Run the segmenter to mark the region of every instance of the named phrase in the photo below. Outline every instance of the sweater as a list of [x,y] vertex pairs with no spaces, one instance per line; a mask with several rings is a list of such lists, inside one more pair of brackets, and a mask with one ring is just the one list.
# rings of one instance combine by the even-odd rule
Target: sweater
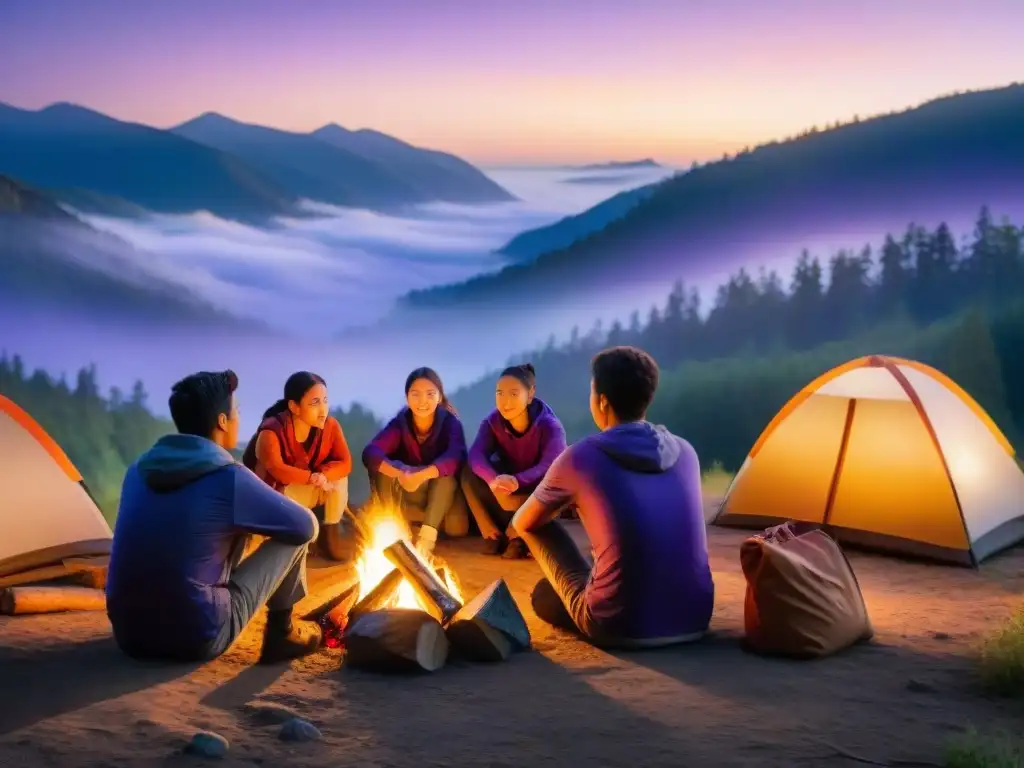
[[528,408],[530,421],[525,433],[520,434],[514,431],[509,423],[496,409],[483,420],[468,455],[469,466],[475,474],[489,484],[500,474],[510,474],[515,477],[522,492],[531,490],[538,484],[554,461],[566,449],[566,436],[564,428],[550,407],[541,400],[535,399]]
[[308,483],[312,473],[319,472],[332,482],[347,477],[352,471],[352,457],[339,422],[333,417],[328,418],[323,430],[311,429],[312,441],[308,447],[296,440],[292,418],[286,413],[268,417],[258,428],[256,436],[256,460],[255,473],[277,491],[289,485],[303,485]]
[[438,407],[432,428],[422,443],[417,439],[411,412],[405,407],[382,428],[368,444],[362,454],[363,463],[370,473],[376,473],[384,461],[411,469],[432,465],[436,467],[440,477],[453,476],[457,474],[466,458],[466,442],[462,424],[456,415],[443,407]]

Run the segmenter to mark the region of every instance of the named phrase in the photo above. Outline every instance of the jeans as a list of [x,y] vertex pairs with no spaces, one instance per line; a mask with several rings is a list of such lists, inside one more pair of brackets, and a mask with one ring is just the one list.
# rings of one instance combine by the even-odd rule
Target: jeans
[[[462,471],[460,479],[467,504],[476,522],[482,536],[489,539],[495,532],[504,534],[515,513],[528,497],[529,493],[517,492],[512,494],[494,493],[483,479],[476,475],[467,465]],[[517,535],[512,532],[513,539]]]
[[522,538],[538,563],[544,576],[535,586],[531,598],[533,609],[538,616],[551,625],[581,634],[598,645],[608,640],[590,613],[585,594],[593,563],[590,558],[581,551],[563,524],[555,520],[529,532],[521,533]]
[[292,609],[307,593],[306,564],[307,544],[294,545],[266,539],[249,557],[239,563],[245,546],[239,546],[234,556],[234,562],[228,586],[231,597],[231,618],[221,629],[218,635],[207,646],[205,658],[212,659],[226,651],[248,624],[259,609],[265,604],[270,611],[283,611]]

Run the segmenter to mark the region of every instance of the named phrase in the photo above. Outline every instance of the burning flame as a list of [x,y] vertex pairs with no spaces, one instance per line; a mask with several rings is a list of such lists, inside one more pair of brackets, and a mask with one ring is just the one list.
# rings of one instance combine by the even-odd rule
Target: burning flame
[[[412,540],[411,530],[399,508],[375,504],[366,508],[360,516],[359,527],[364,538],[363,549],[355,565],[359,580],[361,597],[369,594],[395,567],[384,554],[384,549],[400,539]],[[402,579],[395,602],[389,607],[407,608],[427,610],[408,579]],[[452,572],[445,567],[442,580],[452,595],[462,603],[461,592]],[[436,567],[435,558],[425,557],[429,564]]]

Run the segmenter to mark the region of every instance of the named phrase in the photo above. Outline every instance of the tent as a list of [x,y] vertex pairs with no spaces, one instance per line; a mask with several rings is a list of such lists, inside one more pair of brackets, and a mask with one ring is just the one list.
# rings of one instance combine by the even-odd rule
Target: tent
[[111,529],[85,487],[81,475],[60,447],[24,410],[7,398],[0,396],[0,544],[0,585],[21,579],[17,576],[51,578],[72,558],[109,555],[112,541]]
[[951,379],[929,366],[899,357],[868,356],[851,361],[822,375],[798,392],[764,429],[734,479],[712,524],[723,526],[762,528],[790,520],[821,525],[839,540],[891,552],[974,566],[989,556],[1024,539],[1024,474],[1015,459],[1013,447],[985,411]]

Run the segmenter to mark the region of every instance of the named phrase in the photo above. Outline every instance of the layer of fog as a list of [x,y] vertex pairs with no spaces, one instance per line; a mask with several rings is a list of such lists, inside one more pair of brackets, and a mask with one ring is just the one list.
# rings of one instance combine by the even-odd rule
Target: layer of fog
[[[580,171],[505,170],[492,174],[523,201],[512,204],[477,208],[434,206],[394,218],[309,204],[321,217],[279,222],[273,229],[255,229],[200,214],[188,217],[155,217],[145,222],[91,218],[92,223],[132,242],[151,274],[186,283],[210,303],[253,317],[289,333],[288,338],[245,337],[170,329],[155,331],[105,325],[50,311],[31,314],[0,306],[0,349],[21,354],[27,364],[73,380],[77,368],[95,362],[101,386],[127,388],[140,377],[151,394],[151,407],[164,414],[169,386],[188,371],[232,368],[240,374],[244,433],[252,429],[263,409],[279,396],[286,376],[297,369],[315,370],[328,380],[332,400],[338,405],[358,401],[385,417],[402,405],[404,377],[412,368],[427,364],[440,371],[450,392],[503,364],[511,357],[543,345],[550,334],[565,340],[574,325],[585,333],[599,318],[606,329],[616,319],[626,322],[635,309],[645,321],[652,304],[662,305],[675,277],[701,289],[706,310],[717,288],[741,265],[756,276],[759,266],[777,269],[787,287],[794,261],[804,247],[826,259],[839,248],[860,249],[866,242],[878,247],[885,232],[903,232],[908,220],[900,214],[773,237],[754,230],[737,246],[709,253],[699,267],[687,266],[644,283],[609,287],[598,295],[564,286],[564,298],[539,311],[512,311],[485,320],[467,312],[451,323],[412,322],[385,333],[361,331],[338,343],[334,336],[341,327],[369,324],[388,313],[393,299],[407,290],[460,279],[501,265],[491,252],[520,231],[577,212],[619,191],[563,182]],[[978,209],[973,205],[916,219],[928,227],[945,219],[959,235],[970,233]],[[995,214],[1020,212],[995,205]]]
[[583,188],[565,182],[569,172],[546,170],[494,170],[493,177],[521,199],[515,202],[478,206],[435,204],[411,209],[401,215],[386,215],[365,210],[345,209],[310,201],[303,203],[309,217],[278,219],[272,227],[260,228],[221,219],[205,212],[188,215],[153,215],[140,219],[82,216],[92,227],[125,240],[147,256],[140,265],[160,279],[178,283],[207,302],[240,316],[257,318],[287,332],[333,336],[347,327],[371,324],[391,310],[394,300],[410,290],[464,280],[481,272],[498,270],[505,262],[493,252],[521,232],[579,212],[620,191],[661,178],[669,172],[658,169]]
[[414,333],[337,343],[337,331],[374,322],[389,311],[395,298],[410,290],[464,279],[480,272],[499,269],[503,262],[492,252],[520,232],[581,211],[623,190],[659,179],[672,171],[662,169],[629,175],[628,183],[583,185],[563,183],[579,170],[499,169],[490,174],[521,201],[480,207],[431,205],[395,217],[308,202],[310,217],[280,221],[265,230],[223,220],[204,212],[185,216],[154,215],[140,220],[83,215],[89,224],[134,246],[138,269],[162,283],[176,283],[217,308],[258,320],[287,334],[287,338],[245,337],[172,328],[143,330],[49,308],[0,306],[0,350],[20,355],[29,369],[39,367],[72,383],[78,369],[95,363],[100,387],[129,389],[137,378],[145,382],[154,410],[166,414],[166,395],[172,383],[189,371],[234,368],[242,379],[243,430],[251,429],[265,406],[278,397],[286,375],[297,369],[315,370],[328,379],[334,403],[362,402],[383,416],[401,406],[403,377],[414,367],[430,364],[443,374],[450,390],[470,381],[522,349],[528,335],[503,349],[487,342],[485,333],[470,347],[448,343],[460,336],[421,338]]

